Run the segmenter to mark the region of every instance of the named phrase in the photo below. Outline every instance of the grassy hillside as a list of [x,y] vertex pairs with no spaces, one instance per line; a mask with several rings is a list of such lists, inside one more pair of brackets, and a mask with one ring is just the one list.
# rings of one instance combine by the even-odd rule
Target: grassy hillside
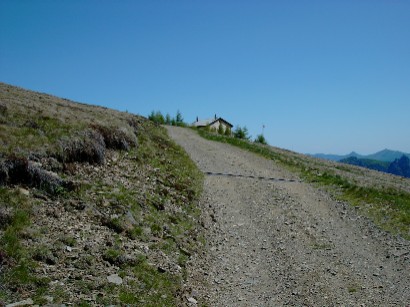
[[361,214],[365,215],[382,228],[394,234],[398,234],[410,240],[410,180],[349,165],[342,165],[338,163],[318,159],[273,147],[254,143],[236,138],[217,135],[198,129],[199,134],[208,139],[228,143],[261,155],[278,163],[299,174],[301,178],[329,191],[336,198],[345,201],[358,208]]
[[116,305],[175,306],[181,302],[184,292],[183,285],[186,272],[185,268],[190,256],[200,248],[203,242],[196,203],[202,186],[202,175],[181,148],[170,140],[164,129],[139,116],[98,107],[78,103],[0,83],[0,299],[0,304],[29,299],[40,305],[48,303],[72,303],[76,305]]

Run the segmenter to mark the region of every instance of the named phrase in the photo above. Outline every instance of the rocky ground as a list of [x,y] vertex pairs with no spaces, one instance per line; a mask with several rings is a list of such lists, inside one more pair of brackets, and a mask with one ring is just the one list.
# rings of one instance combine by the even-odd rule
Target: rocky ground
[[152,306],[171,306],[189,304],[188,287],[185,283],[187,262],[204,243],[196,203],[202,187],[202,174],[182,149],[169,139],[165,129],[140,116],[73,102],[49,95],[26,90],[0,83],[0,306],[45,305],[105,306],[109,305]]
[[[207,173],[201,204],[207,240],[206,252],[193,258],[188,281],[191,286],[192,304],[205,302],[211,306],[410,306],[410,242],[382,231],[350,205],[333,199],[327,192],[300,180],[297,176],[272,161],[223,143],[212,142],[201,138],[191,129],[168,128],[170,134],[189,154],[203,172]],[[361,176],[367,181],[369,176]]]

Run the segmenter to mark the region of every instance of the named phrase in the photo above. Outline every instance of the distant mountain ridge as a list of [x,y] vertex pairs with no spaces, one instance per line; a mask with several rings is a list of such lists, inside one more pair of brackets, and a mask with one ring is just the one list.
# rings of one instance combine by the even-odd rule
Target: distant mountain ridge
[[396,159],[400,159],[403,155],[408,157],[409,158],[410,158],[410,154],[408,153],[386,149],[380,151],[373,154],[367,155],[361,155],[355,152],[354,151],[346,155],[324,154],[322,153],[310,155],[319,158],[320,158],[333,161],[338,161],[349,158],[354,157],[358,159],[362,159],[375,160],[385,162],[392,162],[396,160]]
[[393,174],[405,177],[410,178],[410,154],[391,150],[385,149],[376,153],[368,155],[361,155],[355,152],[351,152],[350,154],[346,155],[318,154],[312,155],[315,157],[334,161],[347,164],[354,165],[371,169]]

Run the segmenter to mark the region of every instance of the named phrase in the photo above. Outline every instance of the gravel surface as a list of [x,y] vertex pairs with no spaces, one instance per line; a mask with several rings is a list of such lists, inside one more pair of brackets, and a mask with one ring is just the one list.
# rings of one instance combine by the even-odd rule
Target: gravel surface
[[355,209],[344,203],[333,200],[327,193],[307,183],[301,182],[298,177],[271,161],[229,145],[205,140],[189,129],[168,127],[169,135],[186,150],[202,171],[206,174],[201,204],[206,232],[207,245],[204,253],[194,258],[189,273],[192,293],[187,305],[195,305],[204,302],[212,306],[410,306],[410,249],[409,242],[399,237],[394,237],[378,229],[367,219],[357,213]]

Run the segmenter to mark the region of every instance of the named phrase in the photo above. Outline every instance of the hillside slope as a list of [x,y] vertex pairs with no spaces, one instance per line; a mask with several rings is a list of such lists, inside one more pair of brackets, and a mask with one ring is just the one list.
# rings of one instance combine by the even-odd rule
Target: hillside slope
[[95,106],[86,105],[0,83],[0,305],[29,299],[38,304],[57,303],[80,305],[121,305],[174,306],[186,301],[184,284],[186,267],[191,257],[202,245],[200,212],[196,205],[202,185],[202,175],[181,148],[169,139],[165,130],[142,117]]

